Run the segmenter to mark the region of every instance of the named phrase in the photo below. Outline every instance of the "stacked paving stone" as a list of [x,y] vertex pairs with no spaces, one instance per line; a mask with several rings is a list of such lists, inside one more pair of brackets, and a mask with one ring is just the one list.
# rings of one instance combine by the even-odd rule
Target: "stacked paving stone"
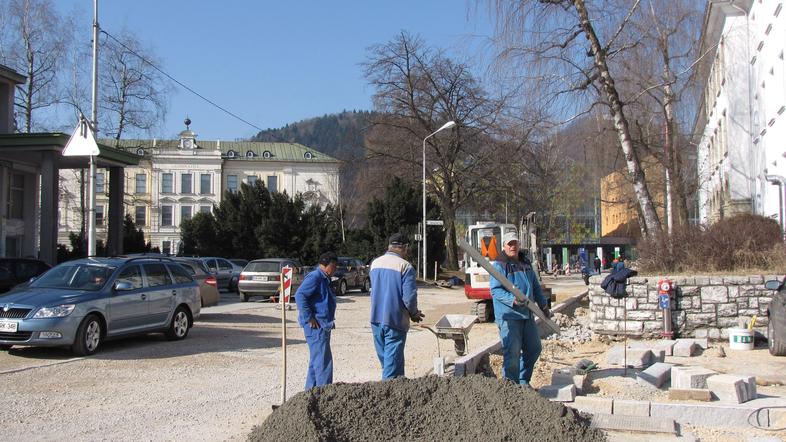
[[715,339],[727,339],[729,328],[737,327],[740,318],[750,319],[754,314],[759,316],[757,331],[766,333],[767,319],[764,314],[773,292],[764,288],[764,281],[778,278],[773,275],[755,275],[751,276],[639,277],[629,278],[626,290],[628,297],[624,299],[613,299],[599,287],[604,277],[594,276],[590,278],[590,322],[593,332],[603,334],[626,334],[644,337],[659,337],[663,327],[662,311],[659,307],[657,282],[662,279],[670,279],[676,287],[671,305],[673,329],[679,336]]

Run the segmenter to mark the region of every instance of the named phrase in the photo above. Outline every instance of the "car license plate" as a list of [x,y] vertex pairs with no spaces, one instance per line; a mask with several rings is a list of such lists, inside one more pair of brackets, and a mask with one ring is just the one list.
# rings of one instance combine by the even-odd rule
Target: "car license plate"
[[267,281],[268,279],[268,277],[266,276],[254,276],[254,280],[257,281]]
[[18,324],[17,322],[5,321],[0,321],[0,332],[12,333],[16,333],[18,329]]

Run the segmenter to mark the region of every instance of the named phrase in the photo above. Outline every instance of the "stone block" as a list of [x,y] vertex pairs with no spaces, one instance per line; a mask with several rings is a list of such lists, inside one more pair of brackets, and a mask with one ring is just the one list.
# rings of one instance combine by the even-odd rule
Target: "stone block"
[[[738,307],[737,303],[728,303],[724,304],[717,304],[717,312],[718,316],[731,317],[738,315]],[[744,303],[747,304],[747,302]]]
[[751,276],[749,276],[749,280],[748,283],[754,285],[763,285],[764,283],[764,277],[760,275],[757,276],[755,275]]
[[704,286],[709,285],[710,281],[710,280],[707,276],[701,277],[698,276],[694,278],[695,280],[695,284],[698,286]]
[[627,313],[627,320],[636,320],[640,321],[647,320],[655,320],[655,315],[654,311],[640,310],[629,310]]
[[625,300],[624,299],[625,304],[625,308],[630,311],[637,310],[638,308],[638,302],[636,298],[629,298]]
[[612,414],[613,410],[613,399],[609,398],[593,396],[577,396],[573,404],[574,407],[582,411],[594,414]]
[[727,285],[737,285],[748,284],[749,280],[749,276],[724,276],[723,279],[723,283]]
[[551,379],[551,385],[574,385],[577,394],[583,394],[583,393],[587,384],[587,375],[578,373],[578,370],[574,368],[564,368],[560,369],[554,369]]
[[655,343],[654,348],[658,350],[662,350],[665,352],[665,356],[672,356],[673,352],[673,348],[677,341],[673,340],[663,339]]
[[680,389],[670,388],[669,391],[669,400],[692,400],[708,402],[713,398],[709,389]]
[[627,400],[615,399],[613,406],[613,415],[638,416],[642,416],[646,417],[650,416],[650,402],[648,401]]
[[671,375],[671,387],[677,389],[707,389],[707,379],[712,376],[717,375],[717,372],[701,367],[694,367],[690,366],[686,367],[676,366],[672,368]]
[[607,362],[609,365],[624,366],[626,357],[627,361],[627,366],[635,368],[645,368],[651,366],[653,354],[651,350],[647,349],[633,349],[629,348],[627,352],[627,358],[624,352],[624,347],[620,345],[612,348],[607,355]]
[[716,305],[716,304],[709,303],[705,303],[700,305],[700,312],[703,313],[710,313],[714,316],[717,310]]
[[684,341],[680,342],[679,339],[673,348],[673,356],[678,357],[691,357],[695,355],[699,352],[700,348],[697,344],[691,341]]
[[664,383],[670,379],[671,370],[673,365],[671,364],[661,362],[657,362],[645,370],[637,374],[637,382],[639,385],[657,388],[660,388]]
[[538,389],[539,395],[552,401],[561,402],[573,402],[576,397],[576,390],[574,384],[568,385],[552,385],[544,386]]
[[695,286],[691,285],[686,285],[679,288],[678,289],[680,294],[684,297],[695,296],[699,295],[699,288]]
[[701,288],[701,298],[703,303],[728,303],[728,292],[726,286],[705,286]]
[[720,400],[725,402],[738,403],[742,403],[752,399],[751,394],[755,392],[755,385],[751,388],[748,384],[752,378],[754,385],[756,379],[752,377],[724,374],[720,374],[707,378],[707,387],[711,390],[712,394]]
[[699,338],[693,337],[695,338],[679,338],[675,340],[675,344],[681,342],[692,342],[698,345],[701,349],[705,350],[710,347],[709,346],[709,342],[707,338]]
[[686,316],[686,323],[692,328],[697,328],[709,325],[714,324],[716,316],[713,309],[713,313],[688,313]]
[[748,417],[752,409],[747,407],[721,406],[714,406],[710,404],[691,404],[669,403],[659,403],[653,402],[651,405],[651,416],[656,416],[665,419],[673,419],[682,424],[688,424],[702,426],[743,427],[749,427]]

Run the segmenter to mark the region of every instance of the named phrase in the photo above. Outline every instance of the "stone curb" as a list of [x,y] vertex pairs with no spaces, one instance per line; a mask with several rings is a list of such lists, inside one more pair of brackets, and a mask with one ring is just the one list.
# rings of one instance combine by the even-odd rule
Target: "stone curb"
[[[454,376],[465,376],[469,374],[474,374],[483,357],[491,353],[498,352],[501,348],[501,341],[497,340],[489,344],[454,361]],[[589,291],[585,292],[574,296],[555,306],[550,310],[554,313],[560,313],[572,306],[588,295]],[[540,326],[541,338],[543,337],[543,331]],[[540,320],[536,318],[536,323],[540,324]]]

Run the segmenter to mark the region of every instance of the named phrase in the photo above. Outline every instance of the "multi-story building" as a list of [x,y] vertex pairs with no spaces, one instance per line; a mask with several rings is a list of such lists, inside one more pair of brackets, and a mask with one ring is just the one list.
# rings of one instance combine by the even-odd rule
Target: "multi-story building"
[[[323,205],[338,203],[339,161],[300,144],[284,143],[197,141],[197,135],[187,127],[176,140],[121,140],[119,146],[142,157],[138,166],[125,168],[125,211],[144,232],[147,241],[165,253],[177,253],[180,242],[180,223],[199,212],[211,212],[220,202],[225,191],[237,192],[242,182],[252,184],[261,179],[271,192],[285,192],[289,195],[302,194],[307,203]],[[82,189],[80,171],[63,171],[60,176],[63,187],[60,209],[59,243],[68,244],[68,233],[78,231],[83,218],[81,197]],[[96,214],[97,238],[103,239],[106,230],[104,219],[107,201],[105,191],[108,181],[105,173],[99,169],[96,184]]]
[[700,52],[703,56],[699,69],[704,88],[694,127],[695,141],[697,145],[699,182],[699,214],[701,222],[710,223],[731,215],[741,213],[755,213],[784,221],[782,198],[786,173],[785,145],[786,133],[786,64],[783,57],[786,44],[786,13],[783,0],[729,0],[708,2],[702,32]]

